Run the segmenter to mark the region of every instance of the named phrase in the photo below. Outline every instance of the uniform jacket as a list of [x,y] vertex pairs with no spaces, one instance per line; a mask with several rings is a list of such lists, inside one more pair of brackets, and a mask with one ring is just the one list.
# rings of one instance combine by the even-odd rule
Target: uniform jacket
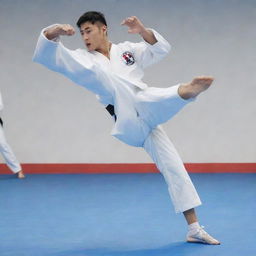
[[170,50],[170,45],[161,35],[154,30],[152,30],[157,40],[155,44],[151,45],[144,41],[139,43],[126,42],[115,44],[113,42],[110,50],[110,60],[102,54],[96,51],[90,52],[84,49],[69,50],[59,40],[55,41],[49,40],[45,37],[43,33],[45,29],[43,29],[39,37],[35,51],[33,61],[37,62],[56,72],[61,73],[77,84],[82,86],[97,95],[100,102],[106,106],[110,104],[114,106],[117,119],[112,130],[111,134],[127,144],[134,146],[142,146],[146,138],[152,129],[140,117],[140,113],[136,107],[136,92],[143,90],[148,87],[142,80],[145,68],[157,62],[167,55]]

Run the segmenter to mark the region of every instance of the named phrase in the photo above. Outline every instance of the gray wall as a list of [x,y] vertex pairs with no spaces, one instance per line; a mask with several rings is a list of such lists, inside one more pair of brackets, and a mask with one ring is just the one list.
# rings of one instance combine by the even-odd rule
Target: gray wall
[[[139,16],[146,26],[156,28],[174,46],[170,55],[162,62],[146,70],[145,80],[150,86],[166,87],[181,82],[186,82],[197,75],[213,75],[216,79],[213,87],[184,109],[173,119],[164,126],[185,162],[256,162],[255,130],[256,105],[255,101],[256,89],[256,56],[255,52],[256,38],[255,22],[256,18],[256,0],[158,0],[131,0],[127,1],[117,0],[0,0],[0,22],[1,26],[0,55],[0,87],[5,105],[2,115],[5,122],[6,135],[20,161],[24,163],[40,163],[135,162],[150,162],[151,160],[142,149],[127,146],[110,136],[112,121],[105,111],[92,94],[58,74],[54,73],[31,61],[38,35],[42,28],[53,23],[69,23],[75,26],[76,19],[85,11],[96,10],[104,12],[109,24],[109,37],[114,42],[128,40],[137,41],[141,39],[136,35],[129,35],[124,27],[119,26],[122,19],[131,15]],[[63,38],[64,43],[72,49],[84,46],[78,34],[71,38]]]

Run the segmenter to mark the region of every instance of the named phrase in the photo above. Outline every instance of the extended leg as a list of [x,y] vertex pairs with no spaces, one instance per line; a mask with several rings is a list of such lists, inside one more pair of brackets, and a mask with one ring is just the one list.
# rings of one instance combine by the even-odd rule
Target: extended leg
[[198,95],[209,87],[213,81],[213,77],[205,77],[203,76],[194,78],[190,83],[184,84],[180,84],[173,86],[165,88],[148,87],[148,88],[137,93],[136,98],[136,108],[138,111],[141,118],[152,128],[169,120],[175,115],[187,104],[195,99]]

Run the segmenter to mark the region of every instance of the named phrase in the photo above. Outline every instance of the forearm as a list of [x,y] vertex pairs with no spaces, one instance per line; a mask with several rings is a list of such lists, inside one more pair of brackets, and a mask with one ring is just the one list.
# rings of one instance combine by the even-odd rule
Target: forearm
[[156,40],[155,44],[151,44],[147,42],[142,42],[133,47],[135,47],[136,48],[135,53],[135,57],[141,65],[143,69],[148,66],[159,61],[166,56],[169,52],[171,48],[171,47],[167,40],[164,39],[158,32],[153,29],[149,29],[151,30],[149,31],[153,33]]
[[144,29],[139,33],[142,38],[148,43],[152,45],[154,45],[157,41],[157,40],[153,32],[149,29],[146,28]]
[[143,24],[136,16],[132,16],[127,18],[122,21],[121,25],[125,25],[128,26],[128,32],[131,33],[136,34],[140,34],[143,39],[148,43],[152,45],[156,43],[157,41],[157,40],[154,34],[150,29],[146,28]]
[[109,94],[110,89],[101,82],[101,76],[100,71],[95,67],[95,63],[91,59],[89,53],[85,52],[80,52],[83,50],[73,51],[68,49],[60,42],[55,42],[46,38],[44,31],[51,27],[48,27],[42,31],[38,40],[37,44],[33,58],[33,61],[39,63],[43,65],[49,69],[62,74],[71,80],[75,83],[84,87],[90,91],[96,94],[101,95],[105,95]]
[[59,29],[62,25],[58,24],[54,24],[47,27],[42,30],[38,39],[38,40],[34,54],[33,59],[33,61],[40,63],[44,65],[53,70],[61,68],[65,68],[65,66],[62,60],[62,52],[65,56],[71,54],[71,51],[70,51],[63,46],[59,41],[60,40],[53,40],[56,39],[60,36],[60,32]]
[[44,32],[44,36],[49,40],[53,40],[59,37],[60,35],[65,36],[70,36],[74,35],[75,31],[75,30],[71,25],[67,24],[55,24],[55,25],[48,27]]
[[54,25],[54,26],[47,28],[43,33],[45,37],[49,40],[53,40],[59,37],[59,31],[57,29],[58,25]]

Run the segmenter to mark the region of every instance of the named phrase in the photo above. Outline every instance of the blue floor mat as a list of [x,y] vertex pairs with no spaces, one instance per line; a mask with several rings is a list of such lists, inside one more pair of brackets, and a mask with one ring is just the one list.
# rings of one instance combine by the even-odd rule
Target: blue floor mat
[[175,214],[162,176],[158,173],[148,174],[89,174],[27,175],[26,179],[19,180],[9,175],[0,175],[0,256],[122,256],[163,256],[168,255],[183,256],[217,256],[256,255],[256,245],[255,241],[256,225],[254,220],[256,209],[256,174],[190,174],[204,204],[196,209],[201,223],[206,230],[222,242],[219,246],[185,243],[185,237],[187,228],[182,214]]

